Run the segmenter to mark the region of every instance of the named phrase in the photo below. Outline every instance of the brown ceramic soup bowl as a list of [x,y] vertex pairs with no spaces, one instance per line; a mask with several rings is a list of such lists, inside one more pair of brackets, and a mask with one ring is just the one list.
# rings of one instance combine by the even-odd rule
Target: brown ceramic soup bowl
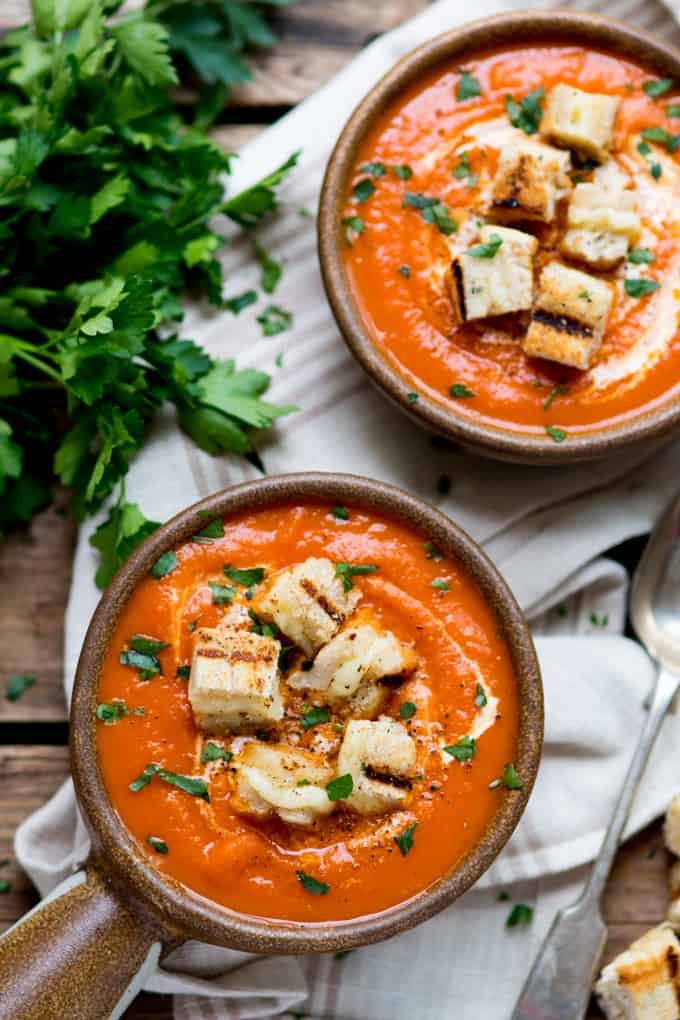
[[[221,491],[185,510],[157,530],[131,555],[102,597],[88,629],[76,675],[71,714],[71,762],[78,801],[92,840],[92,851],[81,876],[17,924],[0,942],[0,1015],[17,1020],[97,1020],[110,1015],[119,1017],[141,985],[144,974],[164,953],[188,938],[259,954],[321,952],[362,946],[404,931],[444,908],[470,887],[491,864],[516,827],[527,802],[539,764],[543,729],[542,689],[536,656],[526,621],[504,580],[473,540],[438,510],[392,486],[350,475],[305,473],[264,479]],[[98,681],[103,660],[119,615],[133,590],[162,554],[203,529],[206,516],[228,518],[243,511],[307,501],[324,501],[372,510],[404,523],[464,567],[495,616],[499,633],[507,644],[518,693],[518,735],[514,761],[525,783],[521,790],[498,790],[498,807],[478,844],[448,874],[409,900],[378,914],[330,924],[290,923],[239,914],[210,901],[161,874],[143,854],[110,804],[98,761],[95,736]]]
[[[441,64],[462,67],[476,55],[503,48],[537,44],[580,45],[634,61],[659,78],[680,81],[680,53],[635,27],[594,15],[555,10],[533,10],[504,14],[470,23],[432,39],[403,57],[364,98],[350,116],[329,159],[321,194],[318,223],[318,244],[322,279],[335,318],[350,351],[377,387],[418,424],[476,452],[497,459],[529,464],[562,464],[594,460],[664,436],[676,429],[680,420],[680,396],[666,393],[643,409],[613,423],[589,425],[587,431],[571,433],[567,441],[554,441],[540,429],[510,426],[472,416],[436,400],[421,390],[414,399],[418,371],[412,367],[410,380],[394,358],[382,352],[368,330],[346,268],[347,239],[343,222],[359,151],[385,110]],[[357,204],[353,209],[359,215],[366,206]]]

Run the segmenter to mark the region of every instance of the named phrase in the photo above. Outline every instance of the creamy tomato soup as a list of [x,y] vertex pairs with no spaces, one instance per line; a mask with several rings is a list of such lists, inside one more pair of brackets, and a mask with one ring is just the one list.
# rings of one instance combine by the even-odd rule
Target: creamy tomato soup
[[360,147],[344,210],[345,258],[351,288],[368,331],[382,354],[412,385],[412,402],[425,393],[457,414],[563,441],[596,425],[613,424],[653,406],[680,384],[680,335],[678,329],[680,249],[680,100],[676,87],[624,58],[579,47],[547,44],[507,48],[471,55],[463,66],[439,66],[406,89],[377,120]]
[[466,570],[402,523],[363,509],[309,503],[256,510],[207,523],[203,532],[160,559],[123,607],[104,662],[98,688],[97,741],[100,765],[111,802],[145,854],[161,872],[207,898],[246,914],[307,922],[331,921],[375,913],[409,898],[447,872],[480,840],[506,789],[522,788],[513,763],[518,729],[518,694],[509,654],[495,616]]

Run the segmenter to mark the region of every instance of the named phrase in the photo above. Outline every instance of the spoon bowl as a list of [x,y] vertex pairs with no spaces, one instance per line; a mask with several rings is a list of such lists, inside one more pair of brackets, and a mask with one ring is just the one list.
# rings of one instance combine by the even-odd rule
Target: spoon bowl
[[680,673],[680,490],[674,498],[654,528],[635,573],[631,591],[630,614],[632,624],[638,637],[653,657],[664,667],[674,673]]

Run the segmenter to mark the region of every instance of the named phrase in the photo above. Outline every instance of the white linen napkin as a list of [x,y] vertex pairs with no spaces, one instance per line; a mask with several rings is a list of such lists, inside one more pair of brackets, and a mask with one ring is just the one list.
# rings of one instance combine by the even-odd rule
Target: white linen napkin
[[[295,313],[293,330],[264,340],[255,319],[258,308],[236,319],[203,307],[190,308],[183,331],[213,352],[273,371],[272,401],[300,404],[302,411],[285,419],[261,454],[270,473],[306,469],[346,470],[391,481],[436,504],[481,541],[503,571],[534,624],[546,692],[546,747],[536,789],[516,835],[478,887],[436,918],[398,938],[338,960],[333,955],[264,960],[191,942],[173,953],[145,985],[152,990],[175,993],[175,1020],[267,1017],[303,1007],[312,1017],[342,1020],[439,1020],[444,1014],[506,1019],[530,961],[558,905],[573,896],[596,849],[642,722],[643,704],[653,669],[641,648],[622,636],[627,578],[620,565],[601,557],[606,548],[645,531],[676,487],[680,443],[568,469],[530,469],[486,461],[436,446],[378,394],[350,358],[327,307],[318,272],[313,221],[299,215],[299,208],[315,209],[323,169],[333,143],[351,108],[396,59],[420,42],[452,26],[519,5],[510,0],[477,0],[473,10],[455,0],[439,0],[410,22],[373,43],[336,78],[242,151],[233,188],[248,185],[298,147],[304,147],[301,165],[286,191],[287,210],[260,237],[286,267],[276,301]],[[126,491],[150,517],[162,520],[207,493],[256,475],[246,462],[203,455],[180,433],[169,413],[161,416],[151,440],[132,466]],[[43,894],[82,864],[88,842],[68,781],[45,807],[26,821],[16,833],[16,855]],[[670,716],[649,767],[631,821],[632,832],[660,813],[680,782],[680,721]],[[83,528],[78,545],[66,625],[66,688],[69,695],[82,637],[97,599],[89,525]],[[562,5],[601,11],[649,28],[667,41],[680,38],[676,23],[655,0],[580,0]],[[250,241],[238,236],[224,258],[231,295],[258,284]],[[499,886],[536,908],[532,926],[508,933],[503,926],[509,904],[497,902]],[[438,495],[437,480],[442,474],[452,479],[449,495]]]

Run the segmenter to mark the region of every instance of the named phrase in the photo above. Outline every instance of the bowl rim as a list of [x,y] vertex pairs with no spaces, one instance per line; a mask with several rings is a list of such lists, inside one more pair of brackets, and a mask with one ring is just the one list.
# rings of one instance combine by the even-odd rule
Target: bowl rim
[[347,185],[359,146],[380,112],[412,82],[437,65],[467,51],[482,51],[513,42],[578,42],[646,65],[680,81],[680,52],[631,25],[598,15],[552,9],[514,11],[476,20],[434,37],[407,53],[372,87],[350,115],[329,158],[320,194],[317,236],[322,282],[335,319],[349,350],[379,390],[411,418],[430,430],[492,458],[528,464],[556,465],[594,460],[624,449],[661,438],[680,424],[680,393],[670,399],[659,398],[656,405],[613,424],[596,427],[586,434],[570,436],[567,443],[556,443],[548,438],[498,424],[482,422],[456,412],[421,392],[416,404],[407,399],[413,387],[378,349],[368,333],[352,295],[342,255],[345,246],[341,223]]
[[[528,801],[540,761],[543,733],[543,697],[539,666],[528,625],[510,589],[488,557],[466,533],[437,509],[394,486],[350,474],[299,473],[265,478],[222,490],[181,511],[144,541],[121,568],[101,598],[88,628],[77,669],[71,709],[71,765],[77,797],[93,842],[93,853],[121,895],[159,923],[167,938],[192,938],[255,953],[323,952],[369,944],[405,930],[433,915],[466,891],[492,863],[516,827]],[[405,522],[452,556],[468,570],[497,616],[499,628],[507,642],[518,686],[519,728],[514,763],[525,784],[520,791],[499,790],[499,807],[477,845],[446,875],[410,899],[377,914],[343,921],[314,924],[275,920],[240,914],[206,899],[156,869],[146,859],[108,799],[97,758],[95,706],[100,667],[121,610],[135,586],[163,552],[186,540],[204,526],[206,515],[228,517],[243,510],[306,501],[326,501],[367,508]]]

